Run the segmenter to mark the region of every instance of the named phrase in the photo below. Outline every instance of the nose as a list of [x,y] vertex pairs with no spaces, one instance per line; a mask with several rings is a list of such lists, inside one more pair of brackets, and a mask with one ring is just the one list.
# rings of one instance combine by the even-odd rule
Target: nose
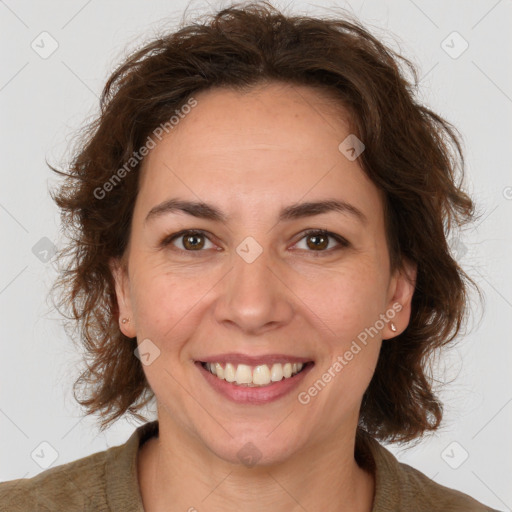
[[236,327],[246,334],[256,335],[287,324],[293,316],[293,294],[287,286],[285,281],[265,249],[255,261],[249,263],[236,253],[233,254],[233,268],[219,284],[221,288],[215,308],[215,316],[217,321],[230,327]]

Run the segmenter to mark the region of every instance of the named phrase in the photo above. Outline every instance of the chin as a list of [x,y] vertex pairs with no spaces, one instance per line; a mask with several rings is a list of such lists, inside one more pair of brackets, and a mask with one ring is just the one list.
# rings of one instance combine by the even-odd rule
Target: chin
[[231,464],[239,465],[249,468],[269,466],[282,463],[289,459],[302,448],[302,442],[298,439],[292,438],[284,428],[281,432],[270,433],[276,428],[276,423],[270,428],[260,429],[253,432],[243,431],[238,434],[234,432],[230,431],[233,437],[225,436],[221,439],[203,439],[204,443],[212,453],[221,459]]

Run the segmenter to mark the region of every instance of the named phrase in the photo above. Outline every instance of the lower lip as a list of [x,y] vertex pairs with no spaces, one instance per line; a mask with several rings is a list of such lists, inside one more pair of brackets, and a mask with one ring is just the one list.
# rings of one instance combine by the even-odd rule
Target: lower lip
[[245,404],[266,404],[277,400],[283,397],[299,386],[307,373],[311,370],[314,365],[313,363],[306,364],[301,372],[290,378],[284,378],[280,381],[272,383],[266,386],[260,387],[239,386],[220,379],[204,368],[200,362],[196,362],[195,364],[201,372],[205,379],[211,386],[216,391],[233,402]]

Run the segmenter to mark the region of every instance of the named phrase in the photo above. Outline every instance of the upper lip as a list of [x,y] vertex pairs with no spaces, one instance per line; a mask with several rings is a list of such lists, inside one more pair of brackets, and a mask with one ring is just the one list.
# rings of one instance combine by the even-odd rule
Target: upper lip
[[196,360],[198,361],[208,363],[222,363],[245,364],[250,366],[263,365],[261,364],[288,363],[303,363],[312,362],[313,359],[282,354],[247,355],[240,353],[225,353],[210,356],[206,356]]

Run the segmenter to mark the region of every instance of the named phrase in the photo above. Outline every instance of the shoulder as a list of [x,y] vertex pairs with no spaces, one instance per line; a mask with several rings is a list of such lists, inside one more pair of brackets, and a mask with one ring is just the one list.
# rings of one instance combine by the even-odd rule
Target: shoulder
[[375,497],[373,512],[409,511],[422,512],[499,512],[479,502],[468,495],[454,489],[438,484],[416,469],[404,463],[400,463],[392,453],[370,436],[363,435],[365,449],[370,451],[376,483]]
[[108,449],[68,463],[48,469],[31,478],[23,478],[0,483],[0,510],[12,512],[31,510],[45,511],[76,510],[108,510],[104,504],[105,490],[105,465]]
[[400,492],[405,503],[416,503],[421,506],[416,510],[423,510],[431,512],[435,511],[472,512],[498,512],[493,509],[479,502],[470,496],[459,491],[439,484],[428,478],[425,474],[406,464],[398,463],[399,469],[399,478]]
[[140,444],[153,435],[158,435],[158,422],[154,421],[138,427],[124,444],[118,445],[71,462],[51,468],[31,478],[23,478],[0,483],[0,512],[82,512],[89,511],[99,512],[108,511],[139,512],[143,510],[137,479],[137,455]]

